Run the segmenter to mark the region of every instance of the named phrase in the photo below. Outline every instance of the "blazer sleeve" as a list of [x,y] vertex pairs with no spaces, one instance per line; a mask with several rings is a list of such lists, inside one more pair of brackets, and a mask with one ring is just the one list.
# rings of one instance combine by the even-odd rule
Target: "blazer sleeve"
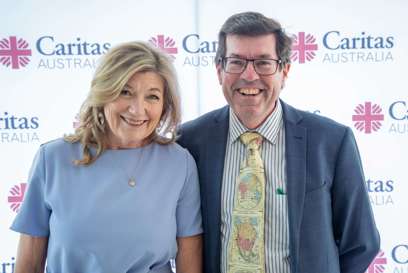
[[380,247],[380,239],[378,231],[376,227],[367,191],[360,157],[354,136],[349,127],[346,132],[342,141],[336,161],[335,174],[332,190],[333,214],[333,226],[335,239],[338,246],[340,267],[342,273],[363,273],[369,265],[378,252]]

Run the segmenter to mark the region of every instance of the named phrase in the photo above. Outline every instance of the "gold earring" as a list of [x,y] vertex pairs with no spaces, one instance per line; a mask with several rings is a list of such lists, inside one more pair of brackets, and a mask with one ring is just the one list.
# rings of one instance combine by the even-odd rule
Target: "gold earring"
[[105,120],[104,116],[102,112],[99,112],[98,115],[98,120],[101,126],[104,126],[105,122]]

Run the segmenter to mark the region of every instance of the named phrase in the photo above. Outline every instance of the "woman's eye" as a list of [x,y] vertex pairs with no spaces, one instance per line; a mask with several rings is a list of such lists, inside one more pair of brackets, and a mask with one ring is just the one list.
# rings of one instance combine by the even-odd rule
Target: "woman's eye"
[[160,100],[160,97],[156,95],[150,95],[149,94],[148,99],[155,100]]
[[122,90],[120,94],[124,96],[130,96],[131,94],[132,93],[128,90],[124,89],[125,90]]

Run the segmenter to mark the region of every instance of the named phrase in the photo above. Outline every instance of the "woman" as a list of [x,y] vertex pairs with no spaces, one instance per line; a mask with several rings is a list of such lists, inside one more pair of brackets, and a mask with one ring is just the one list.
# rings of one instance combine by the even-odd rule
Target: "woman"
[[175,129],[180,119],[180,112],[176,78],[171,62],[165,55],[147,44],[139,42],[130,42],[111,49],[103,58],[93,78],[90,92],[81,109],[80,126],[73,135],[43,144],[36,155],[29,177],[29,187],[20,211],[11,228],[21,233],[15,269],[16,273],[44,272],[45,261],[47,273],[136,273],[171,272],[170,259],[176,258],[177,272],[201,272],[201,216],[197,173],[195,163],[190,154],[175,142]]

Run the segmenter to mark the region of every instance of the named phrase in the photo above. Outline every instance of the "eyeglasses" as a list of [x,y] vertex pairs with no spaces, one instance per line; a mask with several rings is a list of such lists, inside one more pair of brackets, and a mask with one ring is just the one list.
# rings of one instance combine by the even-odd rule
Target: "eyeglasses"
[[222,66],[225,72],[233,74],[239,74],[244,72],[249,62],[252,62],[255,70],[259,75],[272,75],[276,72],[278,67],[282,62],[282,60],[278,59],[246,59],[234,57],[223,57],[222,60]]

